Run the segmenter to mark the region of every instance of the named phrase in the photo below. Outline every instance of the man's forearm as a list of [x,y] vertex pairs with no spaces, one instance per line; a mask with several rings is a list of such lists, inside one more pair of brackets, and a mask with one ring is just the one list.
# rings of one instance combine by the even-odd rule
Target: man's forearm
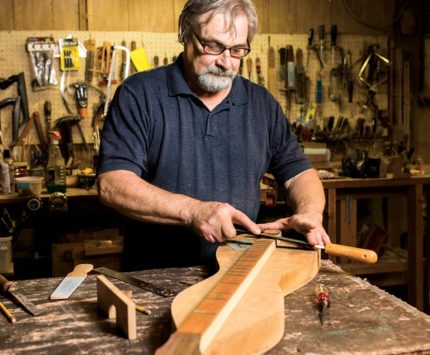
[[308,214],[312,215],[322,223],[322,219],[325,203],[325,196],[323,187],[315,169],[309,169],[289,180],[284,184],[288,192],[288,203],[296,214]]
[[132,173],[127,171],[115,171],[107,173],[101,174],[98,179],[98,189],[100,200],[105,204],[117,210],[128,217],[138,220],[154,223],[159,223],[179,225],[190,225],[192,217],[191,209],[200,201],[184,195],[168,192],[149,183]]

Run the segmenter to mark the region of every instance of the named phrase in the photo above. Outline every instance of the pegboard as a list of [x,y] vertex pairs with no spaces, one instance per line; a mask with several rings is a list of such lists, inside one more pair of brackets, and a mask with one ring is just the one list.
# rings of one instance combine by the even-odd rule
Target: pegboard
[[[324,46],[323,68],[322,69],[314,51],[307,52],[308,35],[262,34],[256,36],[252,44],[252,50],[249,55],[254,63],[258,57],[262,63],[264,82],[267,86],[268,54],[270,44],[275,50],[276,55],[277,91],[272,93],[281,104],[290,121],[294,122],[300,114],[296,106],[293,90],[291,106],[289,109],[284,88],[285,83],[280,80],[281,72],[279,49],[288,45],[293,46],[294,56],[299,48],[303,51],[303,62],[305,74],[309,78],[308,96],[309,102],[315,104],[316,99],[316,79],[321,77],[323,85],[322,102],[320,106],[316,118],[318,124],[325,117],[332,116],[336,117],[341,116],[347,117],[353,120],[359,117],[370,119],[363,110],[363,104],[367,97],[367,89],[363,87],[358,78],[358,74],[363,61],[367,54],[368,46],[377,44],[385,56],[387,56],[387,36],[368,36],[346,35],[338,36],[337,46],[343,48],[344,52],[351,51],[352,76],[354,83],[353,99],[351,103],[347,102],[346,92],[342,90],[342,103],[340,107],[337,103],[329,99],[329,92],[330,72],[332,68],[330,43],[326,40]],[[375,99],[380,110],[386,110],[388,106],[387,82],[378,89]],[[337,50],[334,57],[334,67],[340,64],[341,58]],[[257,75],[254,64],[251,76],[251,80],[256,81]],[[249,78],[248,73],[244,69],[242,76]],[[318,40],[314,38],[313,44],[319,45]]]
[[[56,41],[69,35],[73,35],[83,44],[86,40],[95,39],[97,47],[102,46],[104,40],[119,45],[124,41],[129,49],[131,41],[135,41],[138,48],[143,46],[151,61],[158,55],[161,66],[166,58],[169,64],[182,50],[182,45],[178,42],[176,33],[117,32],[77,31],[71,33],[64,31],[1,31],[0,36],[1,45],[0,52],[0,77],[4,79],[24,71],[25,76],[30,115],[35,112],[39,113],[44,125],[43,106],[48,99],[52,105],[52,126],[57,119],[68,114],[62,102],[59,85],[53,86],[43,90],[32,90],[31,82],[34,78],[31,68],[29,55],[24,47],[28,37],[44,37],[52,36]],[[361,36],[339,35],[338,45],[351,52],[353,65],[353,75],[355,83],[353,103],[349,104],[344,100],[344,104],[340,107],[328,98],[328,82],[330,74],[330,44],[326,42],[324,53],[324,69],[321,69],[315,53],[311,53],[305,71],[309,79],[309,102],[315,103],[315,84],[317,76],[321,75],[323,82],[323,100],[316,118],[317,122],[330,115],[337,117],[341,115],[353,119],[359,115],[363,115],[362,104],[368,92],[360,87],[357,77],[358,70],[368,45],[377,44],[383,49],[387,49],[387,38],[383,36]],[[252,44],[252,51],[245,59],[251,59],[254,64],[250,70],[251,80],[258,82],[255,61],[259,58],[265,86],[267,83],[268,57],[269,43],[275,49],[276,57],[277,89],[272,94],[279,101],[290,120],[295,121],[299,114],[293,97],[291,108],[286,107],[286,97],[283,87],[284,83],[280,82],[280,63],[279,48],[291,45],[295,51],[301,47],[305,66],[307,57],[307,34],[288,35],[284,34],[257,34]],[[90,88],[88,92],[88,118],[80,121],[86,144],[93,144],[92,111],[99,99],[99,94]],[[8,146],[11,140],[12,108],[6,107],[0,111],[0,121],[4,147]],[[82,64],[79,71],[67,73],[67,83],[82,82],[85,76],[85,59],[82,59]],[[376,97],[379,108],[384,110],[388,105],[388,98],[386,84],[378,90]],[[0,100],[17,95],[15,85],[0,91]],[[35,129],[30,129],[25,144],[30,145],[39,143]],[[18,146],[14,150],[14,158],[20,161],[28,159],[24,150]],[[72,91],[66,95],[70,108],[78,114]],[[81,136],[77,130],[73,130],[73,142],[78,145],[83,143]],[[59,60],[55,59],[54,64],[58,84],[62,74],[59,69]],[[118,67],[115,72],[120,74],[121,59],[117,59]],[[110,90],[110,97],[112,97],[117,85],[113,84]],[[242,75],[249,79],[249,73],[244,68]],[[97,87],[97,81],[93,80],[92,84]],[[337,55],[336,65],[340,60]],[[107,87],[100,87],[105,92]],[[91,149],[86,152],[92,153]]]

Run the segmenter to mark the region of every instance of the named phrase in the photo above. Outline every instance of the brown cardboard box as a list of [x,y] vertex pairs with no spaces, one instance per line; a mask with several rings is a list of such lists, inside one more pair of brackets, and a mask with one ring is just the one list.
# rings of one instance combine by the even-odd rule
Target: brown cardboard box
[[52,272],[53,276],[64,276],[71,271],[76,265],[84,263],[93,264],[95,268],[104,266],[119,271],[120,269],[122,256],[123,244],[122,237],[117,236],[113,239],[90,239],[83,241],[68,243],[58,243],[52,245]]

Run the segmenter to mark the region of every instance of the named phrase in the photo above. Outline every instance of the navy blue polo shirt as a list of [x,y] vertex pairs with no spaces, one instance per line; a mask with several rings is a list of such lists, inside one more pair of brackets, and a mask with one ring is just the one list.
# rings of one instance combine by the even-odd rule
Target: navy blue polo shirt
[[98,174],[114,170],[128,170],[157,186],[172,192],[185,194],[201,200],[227,202],[245,213],[252,219],[256,219],[260,203],[260,181],[265,172],[272,173],[280,184],[312,166],[303,153],[279,104],[266,89],[239,76],[234,79],[231,93],[211,112],[189,88],[183,75],[183,58],[182,53],[175,63],[149,71],[137,73],[129,77],[116,91],[103,129],[98,170]]

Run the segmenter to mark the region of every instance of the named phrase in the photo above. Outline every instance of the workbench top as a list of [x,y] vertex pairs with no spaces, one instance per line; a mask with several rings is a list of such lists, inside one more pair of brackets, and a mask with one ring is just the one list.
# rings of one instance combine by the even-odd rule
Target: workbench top
[[[324,260],[320,271],[315,279],[303,287],[285,297],[285,331],[283,339],[268,354],[308,353],[319,354],[341,353],[356,354],[397,354],[409,352],[430,352],[430,317],[396,298],[373,286],[366,281],[347,274],[329,261]],[[128,340],[116,331],[114,320],[110,320],[97,313],[96,276],[91,274],[68,301],[51,301],[47,298],[63,278],[54,278],[17,281],[18,290],[39,306],[42,312],[38,317],[32,317],[10,301],[0,296],[1,301],[8,307],[17,319],[15,324],[9,323],[4,316],[0,316],[0,353],[5,354],[29,353],[33,354],[62,353],[85,354],[122,354],[129,353],[152,354],[168,336],[170,331],[170,306],[173,298],[164,298],[114,279],[110,279],[121,291],[132,290],[135,303],[146,306],[151,312],[150,316],[137,312],[137,340]],[[205,278],[208,272],[202,267],[153,270],[129,273],[144,280],[179,291]],[[315,288],[318,283],[325,285],[329,292],[332,304],[329,310],[331,320],[321,325],[315,303]]]

